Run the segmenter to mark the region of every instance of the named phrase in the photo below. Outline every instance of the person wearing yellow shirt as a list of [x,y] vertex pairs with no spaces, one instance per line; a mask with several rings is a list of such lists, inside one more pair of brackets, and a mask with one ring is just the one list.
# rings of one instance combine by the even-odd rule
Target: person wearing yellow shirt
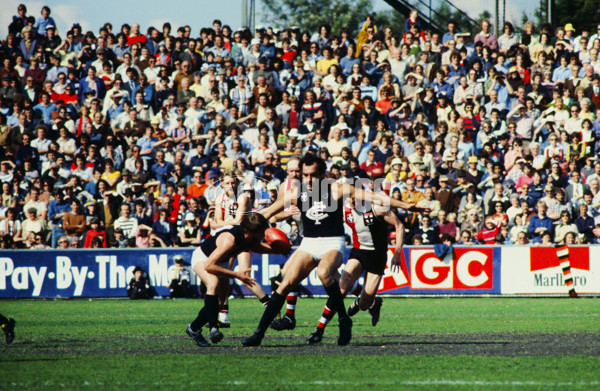
[[112,191],[116,191],[116,185],[119,181],[121,176],[120,171],[114,171],[114,164],[113,159],[107,158],[105,162],[105,171],[102,175],[101,179],[105,180],[110,186]]
[[316,65],[316,73],[321,76],[326,76],[329,72],[329,68],[333,65],[339,65],[337,59],[332,57],[332,51],[330,47],[326,47],[322,49],[323,59],[319,60]]

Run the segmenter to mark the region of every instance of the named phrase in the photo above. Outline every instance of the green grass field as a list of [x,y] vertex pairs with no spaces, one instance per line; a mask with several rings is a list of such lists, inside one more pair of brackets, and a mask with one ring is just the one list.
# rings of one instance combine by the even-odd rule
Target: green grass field
[[337,347],[337,319],[332,320],[322,344],[314,347],[305,345],[304,340],[313,330],[321,313],[324,299],[300,299],[297,305],[297,328],[290,332],[269,331],[260,348],[241,348],[240,339],[252,333],[262,313],[262,307],[256,300],[246,299],[231,300],[230,305],[232,328],[222,330],[226,337],[220,345],[199,349],[183,332],[202,305],[201,300],[172,300],[130,301],[122,300],[0,301],[0,313],[17,319],[16,339],[12,346],[0,346],[0,388],[17,390],[96,389],[130,390],[139,389],[253,390],[344,389],[479,390],[600,390],[600,309],[598,299],[434,298],[384,299],[380,324],[373,329],[368,313],[360,313],[354,317],[353,342],[347,347]]

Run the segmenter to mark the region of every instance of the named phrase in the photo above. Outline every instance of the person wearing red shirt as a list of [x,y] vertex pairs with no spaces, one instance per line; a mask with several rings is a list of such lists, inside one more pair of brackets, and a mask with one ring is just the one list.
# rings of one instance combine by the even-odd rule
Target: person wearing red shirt
[[376,155],[375,151],[371,149],[367,154],[367,160],[360,165],[360,168],[365,171],[370,178],[374,179],[380,177],[384,175],[384,169],[383,164],[375,159]]
[[290,43],[288,39],[284,39],[282,42],[282,46],[283,52],[282,60],[287,62],[291,66],[297,55],[296,51],[290,48]]
[[96,236],[101,236],[103,240],[102,248],[106,248],[106,234],[104,230],[99,228],[99,220],[96,218],[92,218],[90,222],[90,230],[88,230],[85,237],[84,248],[92,248],[92,241]]
[[496,244],[496,239],[495,241],[496,236],[500,231],[503,224],[502,219],[498,222],[492,217],[488,217],[485,221],[485,225],[483,229],[476,235],[476,238],[481,244],[490,245]]
[[73,86],[71,84],[67,84],[65,88],[65,92],[62,94],[58,94],[56,101],[57,100],[63,100],[65,104],[77,104],[77,103],[79,99],[78,95],[75,91]]
[[387,89],[382,89],[380,95],[380,99],[376,102],[375,107],[381,114],[385,115],[392,106],[392,102],[390,96],[390,91]]
[[139,33],[139,24],[135,23],[133,23],[131,28],[131,32],[129,36],[127,38],[127,45],[131,46],[137,43],[139,43],[143,46],[147,46],[146,45],[148,41],[146,36],[142,34]]

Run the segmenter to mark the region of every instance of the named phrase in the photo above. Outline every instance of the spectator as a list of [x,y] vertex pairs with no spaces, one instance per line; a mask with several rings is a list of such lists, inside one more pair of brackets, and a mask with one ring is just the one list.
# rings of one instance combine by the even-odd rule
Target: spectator
[[64,215],[63,220],[63,226],[65,233],[66,237],[72,242],[77,241],[77,243],[81,242],[84,233],[87,229],[86,221],[85,216],[79,202],[75,198],[70,204],[71,210]]
[[127,290],[127,295],[130,299],[134,300],[141,299],[150,299],[154,296],[152,287],[151,287],[149,279],[145,272],[140,266],[136,266],[133,271],[133,276],[129,283]]
[[88,231],[86,232],[84,244],[83,248],[93,248],[92,243],[95,238],[100,238],[101,240],[99,247],[104,249],[106,246],[106,232],[100,228],[100,222],[98,218],[92,218],[89,225],[90,227]]
[[161,208],[158,213],[158,219],[153,223],[152,230],[151,240],[155,241],[154,247],[169,247],[172,245],[175,234],[174,229],[172,222],[168,220],[168,210],[165,208]]
[[168,286],[171,298],[184,298],[191,297],[190,276],[190,271],[186,268],[183,256],[178,255],[173,258],[174,264],[168,269],[169,282]]
[[120,216],[114,222],[114,226],[115,230],[120,228],[125,238],[128,240],[134,239],[137,232],[138,223],[136,218],[131,217],[131,206],[127,203],[123,203],[120,208]]
[[548,231],[552,233],[553,229],[552,219],[549,218],[546,214],[547,208],[546,204],[542,201],[538,201],[537,206],[537,215],[532,216],[529,221],[529,225],[528,232],[532,242],[537,243],[541,242],[541,235],[544,231]]

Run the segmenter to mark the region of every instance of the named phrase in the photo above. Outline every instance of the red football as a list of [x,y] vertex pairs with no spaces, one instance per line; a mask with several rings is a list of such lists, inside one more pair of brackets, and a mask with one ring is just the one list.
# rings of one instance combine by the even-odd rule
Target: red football
[[292,245],[287,236],[284,232],[277,228],[272,227],[265,230],[265,240],[271,247],[275,252],[283,254],[288,254],[291,250]]

